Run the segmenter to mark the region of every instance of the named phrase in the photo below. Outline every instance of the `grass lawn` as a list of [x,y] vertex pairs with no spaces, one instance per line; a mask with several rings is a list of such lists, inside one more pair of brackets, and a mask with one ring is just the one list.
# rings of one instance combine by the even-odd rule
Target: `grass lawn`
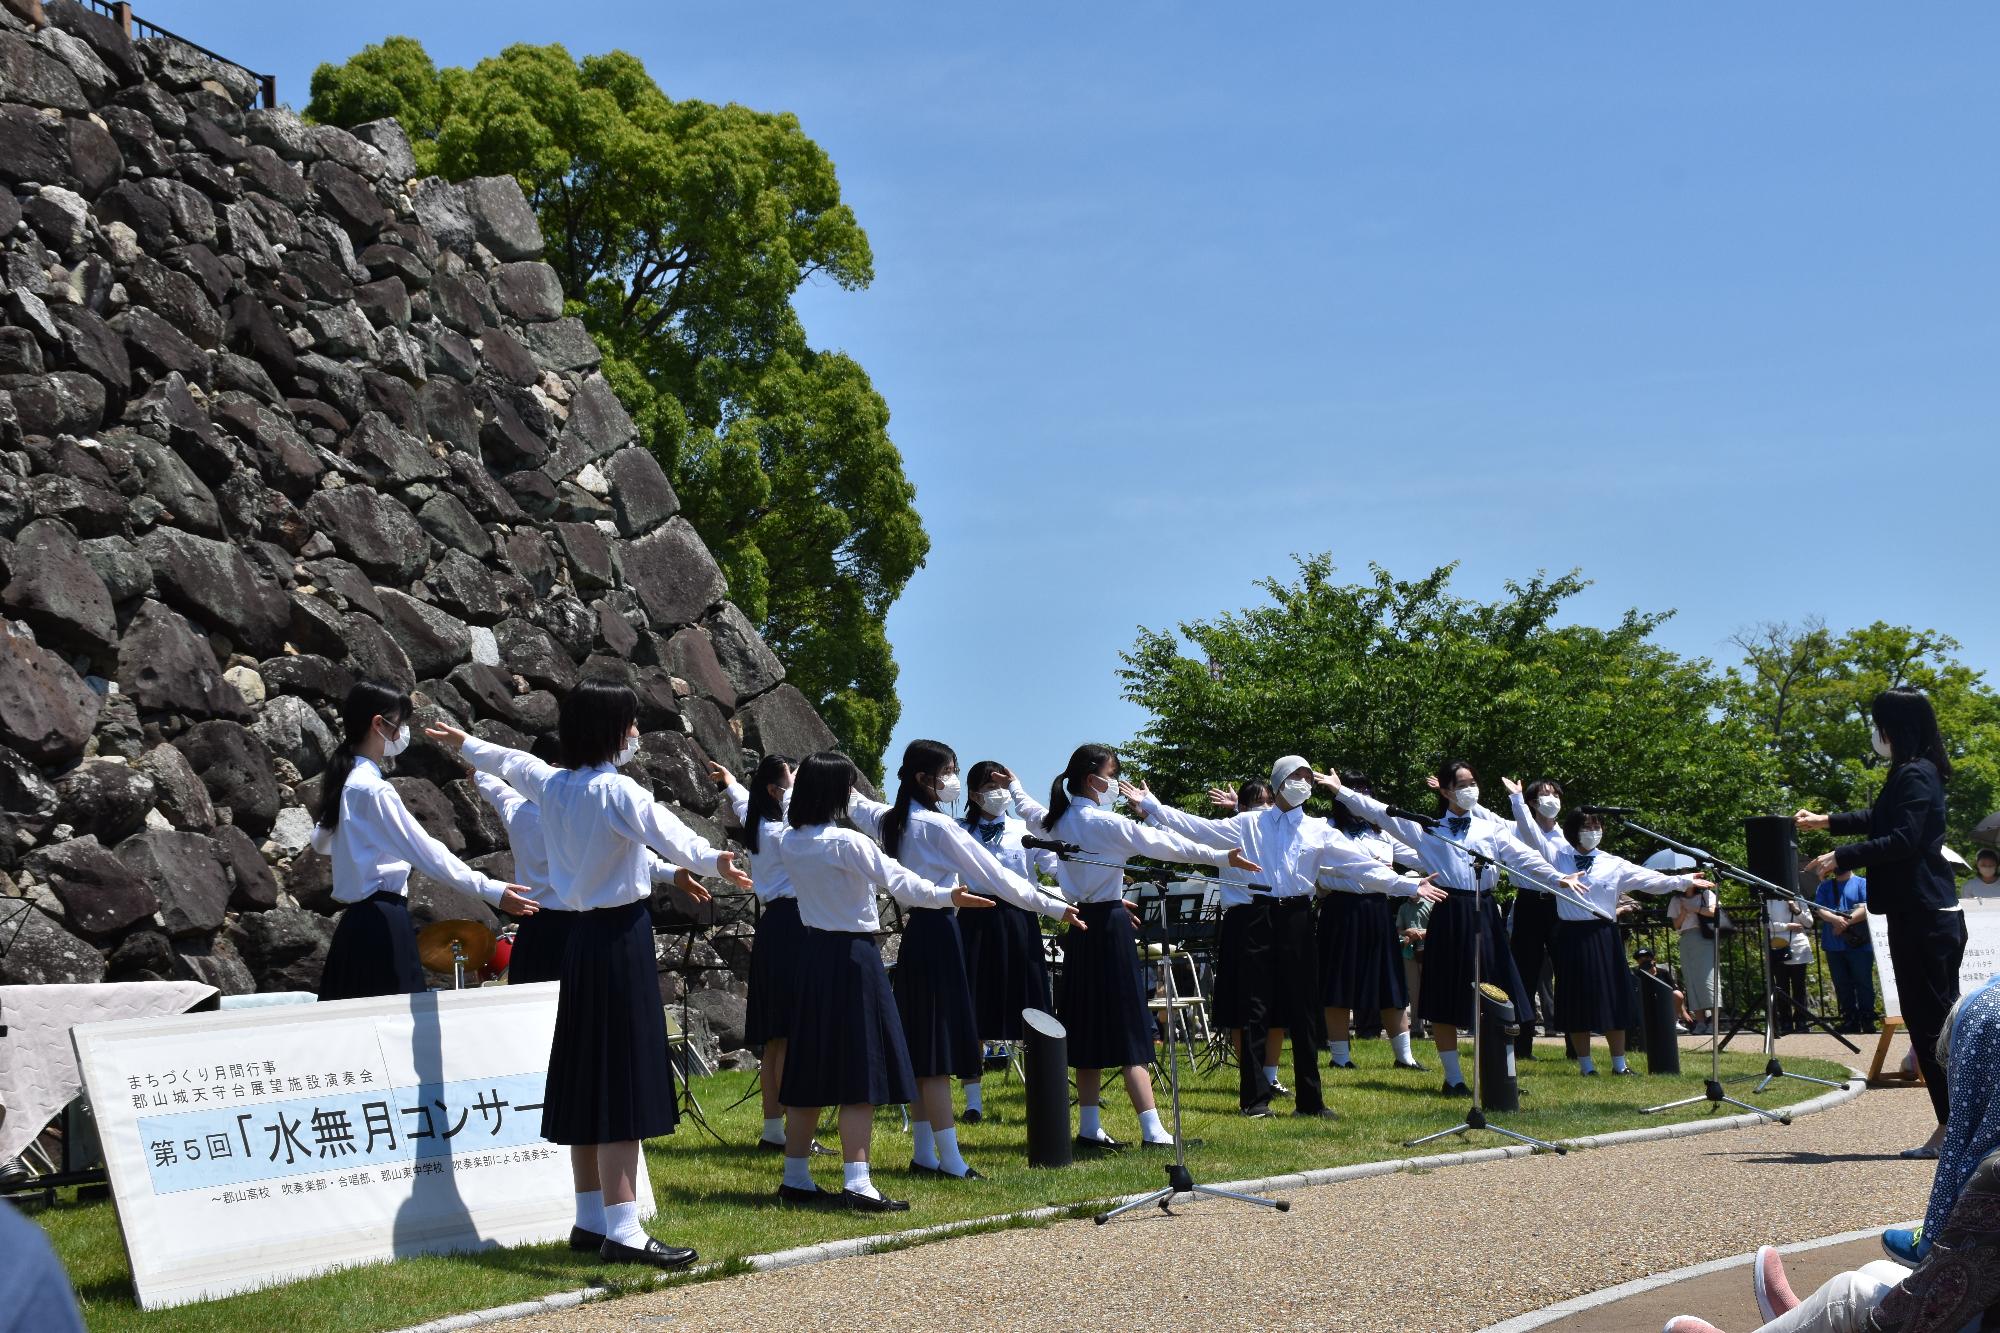
[[[753,1150],[761,1120],[755,1099],[728,1112],[751,1076],[737,1073],[700,1080],[697,1093],[726,1144],[718,1146],[692,1124],[646,1148],[660,1212],[650,1228],[666,1241],[697,1246],[706,1262],[805,1244],[1048,1205],[1069,1205],[1158,1187],[1166,1157],[1136,1150],[1051,1172],[1027,1168],[1020,1084],[994,1076],[986,1085],[986,1103],[999,1119],[960,1128],[967,1159],[988,1178],[976,1183],[921,1181],[904,1176],[911,1146],[893,1110],[879,1116],[872,1156],[878,1185],[913,1205],[900,1215],[825,1214],[778,1208],[774,1201],[781,1160]],[[385,1330],[592,1284],[633,1290],[652,1281],[549,1245],[405,1260],[353,1269],[233,1298],[146,1314],[135,1307],[113,1206],[64,1198],[52,1210],[28,1212],[48,1229],[78,1291],[91,1329],[239,1333],[240,1329]],[[1441,1098],[1434,1050],[1417,1045],[1426,1073],[1393,1070],[1385,1041],[1356,1042],[1354,1071],[1324,1071],[1328,1099],[1340,1121],[1246,1120],[1235,1114],[1235,1070],[1226,1067],[1187,1082],[1183,1096],[1195,1178],[1216,1182],[1504,1143],[1497,1135],[1477,1134],[1418,1150],[1402,1149],[1403,1140],[1450,1125],[1466,1103]],[[1657,1117],[1640,1116],[1640,1107],[1700,1093],[1707,1057],[1684,1051],[1681,1077],[1584,1078],[1549,1045],[1541,1059],[1522,1065],[1522,1111],[1504,1117],[1509,1126],[1543,1138],[1558,1139],[1708,1116],[1705,1105]],[[1748,1094],[1765,1058],[1752,1051],[1722,1058],[1732,1094],[1771,1108],[1807,1099],[1825,1090],[1789,1080],[1754,1099]],[[1136,1116],[1107,1079],[1106,1128],[1118,1138],[1137,1141]],[[1787,1061],[1796,1072],[1843,1080],[1847,1071],[1826,1061]],[[814,1173],[822,1187],[839,1188],[838,1160],[818,1157]],[[1599,1046],[1598,1065],[1608,1071],[1609,1058]]]

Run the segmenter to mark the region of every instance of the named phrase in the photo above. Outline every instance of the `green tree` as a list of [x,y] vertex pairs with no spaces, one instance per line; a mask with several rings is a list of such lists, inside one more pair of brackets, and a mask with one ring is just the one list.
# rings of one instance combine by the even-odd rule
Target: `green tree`
[[1482,604],[1450,593],[1451,565],[1409,582],[1374,566],[1368,582],[1340,583],[1328,555],[1299,560],[1296,580],[1259,583],[1270,603],[1180,626],[1177,633],[1144,630],[1124,661],[1125,693],[1150,715],[1129,753],[1164,797],[1194,806],[1205,786],[1262,773],[1272,758],[1288,752],[1371,775],[1384,799],[1430,808],[1423,777],[1446,755],[1466,759],[1480,771],[1489,806],[1505,810],[1501,776],[1560,778],[1572,801],[1628,805],[1658,814],[1664,827],[1720,847],[1740,847],[1742,815],[1777,809],[1780,794],[1771,768],[1745,722],[1722,712],[1726,681],[1706,660],[1681,658],[1650,641],[1665,615],[1629,611],[1610,629],[1554,623],[1564,605],[1588,584],[1575,573],[1506,584],[1506,597]]
[[786,660],[791,680],[813,700],[856,761],[879,781],[882,753],[898,715],[896,668],[884,628],[886,613],[929,550],[883,400],[852,358],[809,347],[790,300],[813,277],[855,290],[873,280],[869,241],[841,197],[833,163],[792,116],[666,97],[634,56],[620,52],[574,60],[563,47],[515,45],[469,69],[437,69],[417,42],[399,36],[315,72],[307,116],[342,126],[395,114],[411,137],[421,169],[448,177],[514,174],[537,212],[565,290],[606,353],[605,373],[678,488],[687,511],[729,578],[732,596]]

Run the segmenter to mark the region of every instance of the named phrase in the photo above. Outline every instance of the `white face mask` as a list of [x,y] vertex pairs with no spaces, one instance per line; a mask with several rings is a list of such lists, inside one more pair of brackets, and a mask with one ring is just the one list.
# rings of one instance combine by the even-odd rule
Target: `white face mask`
[[393,758],[404,752],[408,747],[411,741],[411,735],[408,724],[400,726],[396,735],[393,739],[384,740],[383,752],[384,758]]
[[1579,830],[1576,844],[1579,850],[1585,852],[1592,852],[1599,846],[1602,836],[1601,830],[1591,829]]
[[617,767],[623,767],[637,757],[640,751],[640,738],[635,735],[628,735],[624,744],[613,759],[613,765]]
[[1456,808],[1462,813],[1470,813],[1478,803],[1480,794],[1478,786],[1474,784],[1453,789],[1452,797]]
[[1542,818],[1553,820],[1558,817],[1561,809],[1561,801],[1559,797],[1549,794],[1543,794],[1536,798],[1536,810]]
[[1295,808],[1303,805],[1311,793],[1312,787],[1309,781],[1295,778],[1285,781],[1280,790],[1287,808]]
[[1893,755],[1891,746],[1880,730],[1877,728],[1872,731],[1872,746],[1877,755],[1885,759],[1891,759]]
[[1115,808],[1121,799],[1118,789],[1118,779],[1114,776],[1109,777],[1095,774],[1096,780],[1106,784],[1103,790],[1095,795],[1095,801],[1102,808],[1108,810]]
[[961,779],[955,774],[940,778],[935,785],[936,798],[940,806],[952,806],[958,802],[963,792]]
[[1008,808],[1010,797],[1006,788],[988,788],[973,797],[979,808],[991,816],[999,816]]

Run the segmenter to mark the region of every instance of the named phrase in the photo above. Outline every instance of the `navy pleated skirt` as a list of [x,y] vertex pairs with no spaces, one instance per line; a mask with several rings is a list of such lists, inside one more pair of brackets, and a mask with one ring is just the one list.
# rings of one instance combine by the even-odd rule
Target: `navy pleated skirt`
[[1270,964],[1271,936],[1270,903],[1268,898],[1253,898],[1251,902],[1229,906],[1224,913],[1217,933],[1217,957],[1211,1018],[1214,1025],[1225,1029],[1243,1027],[1255,1017],[1268,1016],[1272,1004],[1273,976]]
[[544,905],[540,911],[522,920],[515,933],[507,971],[509,984],[527,984],[560,980],[562,963],[572,929],[581,914]]
[[744,1038],[746,1045],[758,1045],[771,1040],[789,1038],[795,998],[795,988],[806,935],[795,898],[782,898],[763,904],[752,943]]
[[955,914],[950,908],[913,909],[907,914],[893,977],[893,992],[902,1023],[912,1072],[918,1078],[946,1076],[978,1080],[982,1069],[982,1047]]
[[1560,1032],[1606,1032],[1637,1027],[1638,1018],[1619,928],[1612,922],[1600,920],[1566,921],[1558,922],[1553,941],[1555,972],[1555,1025]]
[[1501,915],[1490,894],[1479,895],[1484,910],[1475,917],[1473,893],[1452,891],[1444,902],[1434,905],[1427,929],[1418,1016],[1428,1022],[1463,1029],[1472,1028],[1474,1015],[1472,995],[1476,947],[1479,980],[1499,986],[1508,994],[1518,1016],[1533,1013],[1506,939]]
[[318,994],[321,1001],[421,993],[428,989],[418,952],[416,934],[405,897],[384,891],[344,908],[329,945]]
[[915,1081],[897,1006],[874,936],[805,929],[779,1099],[787,1108],[861,1104],[880,1106],[907,1103],[915,1097]]
[[1079,904],[1079,912],[1087,930],[1069,930],[1062,935],[1064,960],[1056,1010],[1068,1033],[1068,1065],[1076,1069],[1104,1069],[1150,1064],[1157,1029],[1146,1003],[1136,932],[1122,901]]
[[559,973],[560,988],[542,1118],[542,1137],[564,1145],[603,1144],[672,1134],[677,1120],[675,1089],[649,913],[644,901],[574,914]]
[[1023,1036],[1021,1013],[1025,1008],[1051,1010],[1050,983],[1037,914],[1011,904],[997,901],[993,908],[960,912],[957,922],[966,974],[971,988],[977,1029],[983,1040],[1012,1041]]
[[1408,1004],[1408,992],[1394,925],[1394,913],[1387,894],[1331,892],[1322,899],[1317,927],[1324,1006],[1364,1012],[1401,1008]]

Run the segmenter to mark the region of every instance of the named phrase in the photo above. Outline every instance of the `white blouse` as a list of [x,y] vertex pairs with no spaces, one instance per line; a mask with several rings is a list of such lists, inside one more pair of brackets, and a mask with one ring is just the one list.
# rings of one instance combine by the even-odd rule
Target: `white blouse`
[[[1667,894],[1679,892],[1687,887],[1693,876],[1667,876],[1606,852],[1582,853],[1566,845],[1556,856],[1555,865],[1564,874],[1579,874],[1585,886],[1585,898],[1598,909],[1615,917],[1620,895],[1627,893]],[[1567,890],[1558,889],[1554,894],[1559,919],[1565,921],[1601,920]]]
[[[1517,838],[1554,864],[1561,852],[1570,849],[1571,845],[1560,826],[1545,830],[1530,810],[1522,793],[1509,793]],[[1534,892],[1550,892],[1549,888],[1530,882],[1525,882],[1521,887]]]
[[[787,828],[784,819],[764,819],[759,822],[757,850],[746,852],[753,890],[760,902],[767,903],[797,896],[777,847]],[[737,825],[746,829],[749,813],[749,791],[740,783],[732,780],[726,790]],[[789,806],[790,792],[787,788],[780,814]]]
[[[483,772],[474,772],[473,779],[476,787],[500,817],[507,834],[518,883],[531,890],[530,896],[546,910],[565,910],[553,887],[538,806],[499,778]],[[648,863],[653,882],[673,882],[677,869],[647,848]]]
[[[1398,847],[1387,835],[1372,827],[1356,832],[1334,826],[1334,833],[1379,864],[1394,868]],[[1318,887],[1333,891],[1355,893],[1374,893],[1383,891],[1365,883],[1343,868],[1330,867],[1320,872]],[[1394,896],[1414,897],[1419,879],[1413,876],[1405,881],[1409,886],[1408,891]],[[1405,851],[1406,859],[1411,855]]]
[[1074,797],[1062,817],[1050,825],[1047,810],[1015,782],[1009,790],[1029,829],[1043,836],[1077,844],[1087,856],[1116,863],[1100,867],[1062,859],[1057,870],[1058,881],[1069,898],[1078,903],[1115,902],[1124,896],[1124,863],[1133,857],[1218,867],[1227,865],[1232,848],[1210,848],[1173,832],[1116,814],[1089,797]]
[[1415,896],[1418,881],[1403,876],[1359,848],[1326,819],[1305,815],[1301,807],[1286,810],[1272,804],[1217,820],[1193,815],[1151,799],[1140,802],[1147,818],[1180,835],[1207,845],[1239,849],[1261,868],[1255,882],[1268,888],[1272,898],[1311,898],[1321,874],[1335,873],[1357,885],[1355,891]]
[[474,870],[423,829],[372,759],[357,758],[341,792],[339,823],[333,830],[315,823],[310,845],[331,861],[334,900],[351,905],[382,892],[408,897],[408,877],[413,868],[445,884],[494,905],[501,903],[506,883]]
[[953,889],[926,881],[886,855],[866,835],[831,824],[822,824],[799,828],[785,828],[776,844],[798,901],[801,922],[811,929],[848,933],[873,933],[881,929],[876,900],[878,887],[909,908],[934,908],[950,906]]
[[[972,892],[999,899],[1032,912],[1060,920],[1070,905],[1007,868],[949,815],[913,805],[894,858],[919,877],[941,885],[965,884]],[[893,808],[855,792],[847,814],[856,827],[880,844],[883,840],[883,817]]]
[[[1389,815],[1386,805],[1376,799],[1343,787],[1338,796],[1342,803],[1414,853],[1422,869],[1436,876],[1436,885],[1458,892],[1471,892],[1475,886],[1471,859],[1466,852],[1444,840],[1449,838],[1531,880],[1541,879],[1544,887],[1552,887],[1559,874],[1545,858],[1519,840],[1509,826],[1481,809],[1474,809],[1464,830],[1456,833],[1448,826],[1440,827],[1439,836],[1415,821]],[[1490,888],[1494,879],[1490,868],[1482,874],[1481,889]]]
[[645,788],[607,763],[581,769],[557,768],[529,754],[467,736],[461,753],[479,771],[494,774],[538,805],[551,881],[562,906],[571,910],[592,910],[620,906],[648,898],[654,877],[646,850],[650,847],[668,862],[708,876],[717,873],[719,851],[657,802]]
[[[1053,852],[1025,847],[1021,840],[1030,833],[1025,822],[1012,815],[990,817],[981,812],[972,824],[960,820],[960,826],[1004,866],[1032,884],[1037,882],[1038,873],[1056,876],[1060,860]],[[998,832],[992,831],[995,824],[999,825]]]

